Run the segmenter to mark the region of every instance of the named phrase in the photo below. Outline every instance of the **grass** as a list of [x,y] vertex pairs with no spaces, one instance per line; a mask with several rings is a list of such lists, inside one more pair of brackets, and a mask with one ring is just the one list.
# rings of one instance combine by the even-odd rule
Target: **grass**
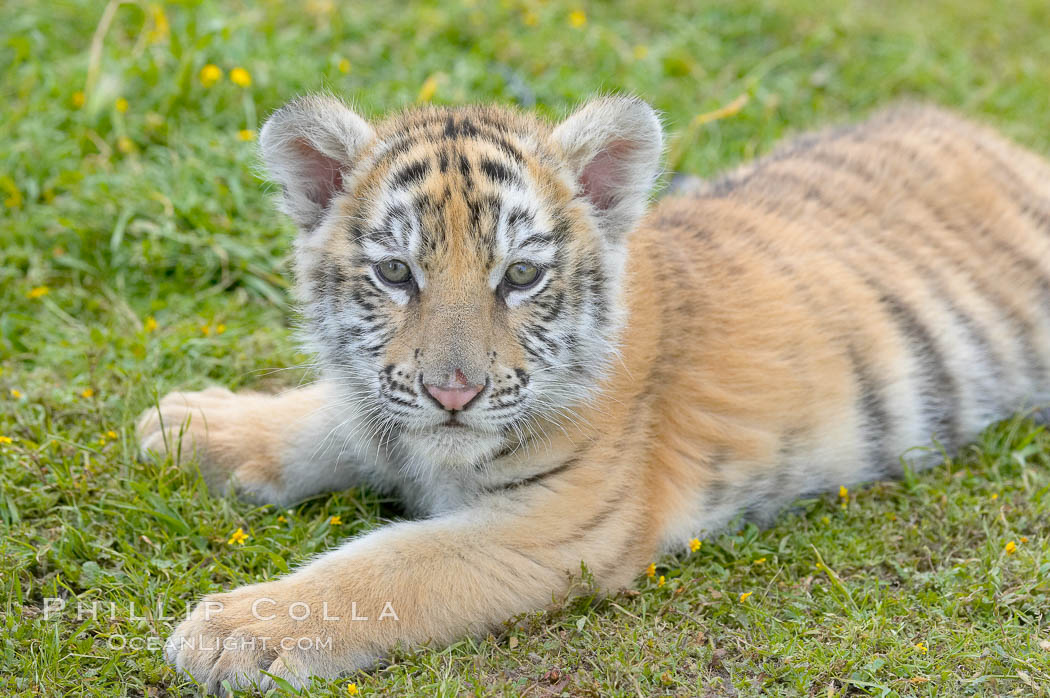
[[[178,696],[194,693],[163,664],[155,645],[171,626],[156,610],[175,616],[202,594],[275,575],[352,534],[376,526],[394,510],[372,493],[355,490],[317,498],[284,512],[209,497],[192,471],[136,461],[132,418],[167,389],[215,384],[269,388],[296,381],[307,358],[297,353],[287,292],[291,226],[273,213],[248,140],[266,113],[297,93],[324,88],[351,97],[366,114],[378,114],[427,97],[437,102],[502,100],[557,115],[596,90],[625,90],[644,96],[665,112],[671,135],[671,168],[707,175],[764,151],[787,131],[853,117],[901,96],[928,98],[987,120],[1038,151],[1050,152],[1050,6],[1044,0],[988,1],[848,3],[814,0],[676,2],[656,0],[568,5],[538,0],[360,4],[195,1],[112,5],[107,27],[101,2],[8,0],[0,6],[0,407],[0,692],[10,695]],[[800,503],[771,529],[733,531],[707,540],[696,554],[657,560],[656,576],[609,600],[585,599],[523,619],[494,638],[397,656],[388,668],[313,687],[309,695],[346,695],[348,679],[365,695],[681,695],[884,696],[1047,695],[1050,684],[1050,463],[1050,434],[1021,419],[995,426],[960,457],[920,476]],[[67,610],[47,619],[42,610],[45,597],[66,598]],[[206,88],[199,75],[209,62],[221,67],[224,78]],[[696,118],[735,101],[742,109],[721,119]],[[250,71],[248,88],[230,82],[237,65]],[[243,546],[226,542],[239,526],[250,536]],[[77,601],[99,612],[77,618]]]

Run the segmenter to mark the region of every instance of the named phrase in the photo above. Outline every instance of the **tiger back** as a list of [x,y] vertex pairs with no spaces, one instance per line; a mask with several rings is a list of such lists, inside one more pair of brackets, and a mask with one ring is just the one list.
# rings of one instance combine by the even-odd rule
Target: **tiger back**
[[883,112],[860,124],[804,136],[740,170],[658,204],[636,236],[631,260],[658,259],[665,273],[646,270],[660,285],[651,290],[669,335],[658,354],[663,395],[653,422],[655,448],[669,471],[700,470],[693,487],[679,509],[679,539],[692,530],[714,530],[741,511],[765,520],[796,496],[901,473],[902,459],[917,468],[939,461],[941,452],[953,453],[991,423],[1025,409],[1043,406],[1050,393],[1050,165],[987,129],[932,107],[906,106]]

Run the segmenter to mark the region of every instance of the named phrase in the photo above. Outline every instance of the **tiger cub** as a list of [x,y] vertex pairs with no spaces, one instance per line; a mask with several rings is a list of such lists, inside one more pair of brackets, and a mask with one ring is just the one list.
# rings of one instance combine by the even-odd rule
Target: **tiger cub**
[[558,125],[503,107],[415,108],[373,126],[334,98],[306,96],[273,113],[260,134],[262,157],[280,189],[280,208],[297,223],[296,278],[310,343],[324,367],[320,383],[279,395],[210,391],[170,394],[138,422],[142,449],[162,453],[181,438],[214,491],[282,505],[325,491],[362,484],[397,494],[423,519],[390,524],[346,543],[282,578],[207,597],[176,630],[164,650],[169,661],[216,692],[221,684],[273,686],[265,672],[297,684],[370,665],[398,644],[440,643],[487,633],[508,618],[569,594],[583,562],[602,589],[624,588],[661,550],[674,550],[741,515],[764,521],[797,496],[898,474],[905,452],[923,445],[931,455],[908,455],[919,468],[964,444],[991,422],[1050,398],[1050,165],[982,127],[930,107],[897,108],[855,126],[805,136],[751,165],[645,209],[663,148],[660,120],[645,102],[623,96],[594,99]]

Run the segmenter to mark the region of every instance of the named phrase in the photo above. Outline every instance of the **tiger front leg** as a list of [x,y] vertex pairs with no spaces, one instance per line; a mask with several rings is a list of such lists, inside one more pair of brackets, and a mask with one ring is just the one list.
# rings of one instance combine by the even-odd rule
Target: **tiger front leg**
[[469,509],[425,521],[397,523],[346,544],[284,578],[206,597],[168,640],[165,656],[182,674],[191,676],[216,693],[227,680],[232,687],[273,686],[269,673],[302,687],[313,676],[332,678],[349,671],[370,666],[397,646],[445,645],[467,636],[482,636],[517,614],[545,608],[576,590],[583,562],[601,589],[617,589],[630,583],[656,549],[635,525],[643,519],[630,506],[609,497],[596,496],[587,507],[576,487],[538,486],[531,492],[516,491],[494,496]]
[[234,393],[224,388],[216,387],[196,392],[171,392],[140,416],[136,428],[142,455],[170,456],[177,461],[195,460],[211,492],[218,494],[233,492],[251,501],[284,505],[321,492],[345,488],[355,483],[355,464],[345,454],[347,444],[358,446],[353,428],[342,421],[334,385],[321,383],[275,395],[250,392]]

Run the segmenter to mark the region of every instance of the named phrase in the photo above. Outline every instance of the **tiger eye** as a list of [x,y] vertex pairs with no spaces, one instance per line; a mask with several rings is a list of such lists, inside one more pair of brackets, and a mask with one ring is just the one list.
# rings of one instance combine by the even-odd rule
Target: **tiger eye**
[[411,277],[411,273],[407,264],[400,260],[395,259],[378,263],[375,267],[377,274],[386,282],[392,284],[400,284],[408,281]]
[[535,265],[524,262],[518,262],[510,266],[507,270],[505,276],[506,281],[511,285],[517,287],[527,287],[531,285],[538,279],[540,272]]

